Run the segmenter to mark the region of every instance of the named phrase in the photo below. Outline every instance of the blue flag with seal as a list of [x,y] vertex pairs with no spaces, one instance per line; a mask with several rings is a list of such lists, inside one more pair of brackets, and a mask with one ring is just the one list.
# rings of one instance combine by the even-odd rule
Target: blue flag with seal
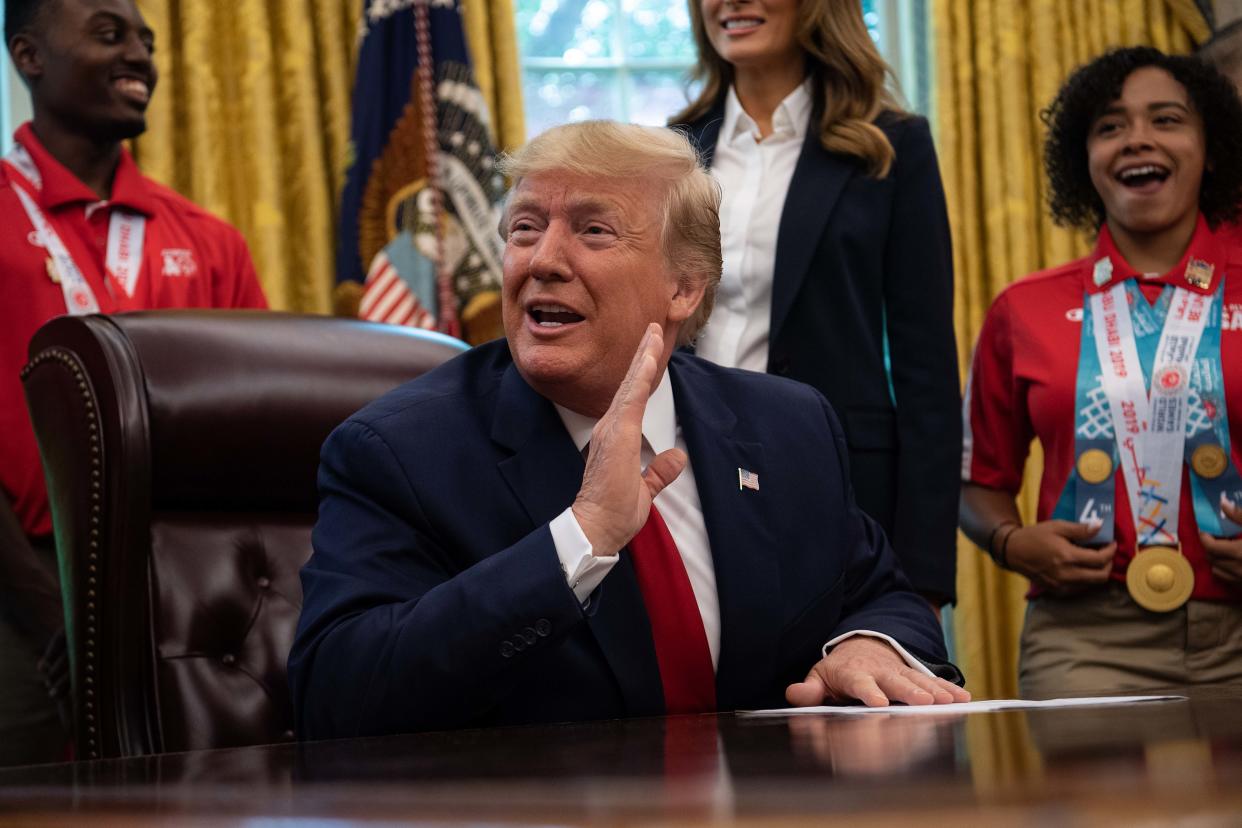
[[351,160],[342,197],[337,267],[338,299],[362,285],[357,315],[364,319],[440,330],[477,343],[501,335],[499,301],[501,245],[496,231],[505,182],[494,170],[495,155],[486,106],[473,76],[458,0],[363,0],[360,47],[352,100]]

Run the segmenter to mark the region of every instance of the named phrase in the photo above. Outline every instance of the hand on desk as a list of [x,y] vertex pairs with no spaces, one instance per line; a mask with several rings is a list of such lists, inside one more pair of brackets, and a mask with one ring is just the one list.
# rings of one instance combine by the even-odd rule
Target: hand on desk
[[[1200,536],[1214,577],[1223,583],[1232,586],[1242,586],[1242,538],[1216,538],[1201,531]],[[1242,524],[1242,508],[1223,500],[1221,506],[1224,515],[1237,524]]]
[[909,667],[897,652],[884,641],[864,636],[855,636],[839,643],[812,668],[804,681],[790,685],[786,691],[786,699],[793,706],[817,706],[829,701],[856,699],[871,707],[887,706],[891,701],[913,705],[945,704],[971,700],[968,692],[945,680],[927,675]]
[[661,328],[652,323],[640,343],[627,373],[606,412],[593,429],[588,457],[581,487],[572,507],[574,516],[597,556],[611,556],[632,539],[645,524],[654,498],[681,473],[687,462],[686,454],[678,449],[669,449],[656,456],[642,474],[640,461],[643,417],[648,400],[657,383],[659,363],[664,347]]

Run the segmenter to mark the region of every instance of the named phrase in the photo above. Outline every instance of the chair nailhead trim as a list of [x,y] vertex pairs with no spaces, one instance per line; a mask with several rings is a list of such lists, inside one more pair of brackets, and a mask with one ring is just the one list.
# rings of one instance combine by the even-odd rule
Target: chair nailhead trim
[[[80,364],[69,352],[62,349],[50,349],[39,354],[21,371],[23,381],[39,366],[50,361],[57,362],[71,374],[81,395],[86,414],[90,446],[92,473],[90,520],[92,528],[88,545],[88,584],[95,587],[98,561],[99,527],[102,523],[101,488],[102,464],[98,435],[99,429],[97,415],[87,380]],[[96,652],[95,631],[98,626],[94,599],[96,591],[88,589],[86,607],[86,623],[89,636],[86,643],[85,683],[92,686]],[[86,751],[90,758],[100,758],[100,748],[94,724],[96,712],[93,689],[88,686],[84,695],[82,716],[90,724],[87,728]]]

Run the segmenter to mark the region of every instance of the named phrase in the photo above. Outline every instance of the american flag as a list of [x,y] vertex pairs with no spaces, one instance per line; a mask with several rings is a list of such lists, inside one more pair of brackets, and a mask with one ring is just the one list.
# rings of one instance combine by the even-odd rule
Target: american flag
[[436,329],[436,319],[418,299],[401,277],[385,252],[381,251],[376,257],[366,278],[366,287],[360,307],[359,317],[367,320],[428,329]]
[[759,491],[759,479],[757,473],[738,467],[738,471],[739,491],[745,488],[751,489],[755,491]]

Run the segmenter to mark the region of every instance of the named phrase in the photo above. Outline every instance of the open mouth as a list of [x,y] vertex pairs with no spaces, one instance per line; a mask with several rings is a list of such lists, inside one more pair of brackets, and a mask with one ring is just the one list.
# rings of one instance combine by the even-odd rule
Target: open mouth
[[121,77],[113,80],[112,86],[121,96],[136,104],[145,105],[150,101],[150,85],[146,81],[133,77]]
[[1170,177],[1171,171],[1162,165],[1154,164],[1145,164],[1124,169],[1117,173],[1115,177],[1125,187],[1138,190],[1156,188]]
[[536,325],[542,328],[557,328],[584,321],[583,316],[561,305],[544,303],[530,305],[527,310],[528,315]]

